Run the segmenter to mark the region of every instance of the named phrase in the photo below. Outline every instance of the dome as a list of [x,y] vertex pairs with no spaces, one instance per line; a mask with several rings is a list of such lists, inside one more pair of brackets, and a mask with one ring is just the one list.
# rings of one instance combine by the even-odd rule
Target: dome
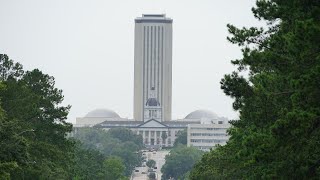
[[90,111],[87,115],[86,113],[85,117],[93,117],[97,118],[99,117],[108,118],[120,118],[120,116],[115,112],[111,110],[107,109],[96,109],[92,111]]
[[214,113],[208,110],[198,110],[194,111],[188,114],[185,118],[186,119],[200,119],[204,118],[209,119],[218,119],[218,116]]

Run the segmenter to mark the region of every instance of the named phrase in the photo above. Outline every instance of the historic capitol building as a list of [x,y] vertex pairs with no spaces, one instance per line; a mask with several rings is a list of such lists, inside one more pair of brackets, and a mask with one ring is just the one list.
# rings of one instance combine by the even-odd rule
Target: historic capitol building
[[140,135],[142,135],[144,144],[148,146],[169,147],[173,145],[179,131],[184,130],[188,130],[188,146],[195,146],[203,150],[208,150],[216,144],[225,144],[229,137],[226,132],[229,127],[227,118],[218,117],[215,113],[205,110],[197,110],[187,115],[184,119],[172,120],[171,116],[172,106],[172,19],[167,17],[163,14],[145,14],[135,19],[134,66],[134,119],[121,118],[116,112],[106,109],[97,109],[90,112],[84,117],[77,118],[75,128],[88,127],[93,127],[105,129],[107,130],[111,128],[120,127],[128,128]]

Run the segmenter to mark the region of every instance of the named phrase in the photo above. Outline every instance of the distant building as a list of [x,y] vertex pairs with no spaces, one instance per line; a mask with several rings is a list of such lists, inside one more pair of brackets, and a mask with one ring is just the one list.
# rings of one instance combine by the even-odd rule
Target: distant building
[[[78,118],[76,120],[75,129],[83,127],[89,127],[100,128],[106,130],[113,128],[119,128],[119,127],[131,129],[134,132],[141,135],[143,139],[143,143],[147,146],[162,147],[172,147],[177,137],[179,131],[186,130],[190,127],[194,127],[198,125],[202,128],[211,127],[212,123],[220,123],[225,121],[227,119],[218,117],[218,116],[210,111],[206,110],[198,110],[193,112],[189,114],[183,119],[160,122],[159,120],[151,119],[145,122],[143,121],[136,121],[132,119],[122,118],[115,112],[111,110],[107,109],[98,109],[90,112],[84,117]],[[192,128],[191,131],[195,130]]]
[[171,120],[172,98],[172,19],[168,18],[163,14],[143,14],[142,17],[135,18],[135,34],[134,57],[134,119],[137,121],[147,121],[151,119],[155,119],[161,122]]
[[95,125],[109,120],[116,121],[125,121],[129,119],[122,118],[115,112],[113,110],[105,109],[96,109],[88,113],[83,117],[77,117],[75,126],[78,127],[91,127]]
[[76,133],[78,128],[85,127],[93,127],[107,130],[119,127],[127,128],[141,135],[143,139],[143,143],[148,147],[172,147],[180,130],[186,130],[189,126],[191,131],[196,130],[192,127],[199,127],[204,128],[212,124],[226,121],[226,119],[218,117],[216,114],[206,110],[197,110],[187,115],[184,119],[176,120],[172,120],[171,115],[172,93],[172,19],[168,18],[162,14],[145,14],[140,17],[135,19],[135,33],[134,78],[134,119],[121,118],[116,112],[106,109],[97,109],[90,112],[83,117],[77,118],[76,121],[74,133]]
[[204,151],[210,151],[210,149],[214,149],[216,145],[225,145],[229,139],[229,135],[227,133],[227,129],[230,128],[230,124],[227,122],[218,120],[213,124],[188,124],[187,137],[187,145],[188,147],[192,146]]

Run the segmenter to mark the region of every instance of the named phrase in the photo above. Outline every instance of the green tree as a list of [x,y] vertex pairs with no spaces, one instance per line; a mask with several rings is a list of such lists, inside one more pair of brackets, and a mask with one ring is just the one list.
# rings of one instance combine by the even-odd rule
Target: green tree
[[154,160],[151,159],[147,161],[146,164],[149,168],[151,168],[155,167],[156,163]]
[[161,136],[162,140],[165,141],[166,140],[168,136],[166,132],[164,130]]
[[132,170],[135,166],[139,165],[141,161],[140,158],[141,154],[137,153],[141,148],[142,138],[139,142],[140,136],[135,134],[128,129],[120,128],[110,129],[109,131],[105,131],[97,128],[80,128],[77,132],[73,138],[80,140],[83,144],[83,148],[88,149],[92,149],[97,150],[103,154],[107,158],[111,156],[116,156],[121,158],[125,166],[124,175],[130,175]]
[[24,136],[26,132],[30,132],[28,130],[22,131],[21,132],[18,124],[17,121],[13,120],[9,120],[5,118],[5,114],[1,108],[0,106],[0,162],[0,179],[10,179],[10,174],[15,170],[21,167],[18,165],[25,164],[26,161],[27,163],[29,158],[27,148],[28,150],[28,144]]
[[169,179],[170,177],[176,179],[185,177],[186,173],[191,170],[196,162],[200,160],[202,155],[203,155],[203,152],[193,147],[188,147],[180,145],[179,145],[170,151],[170,155],[165,156],[165,163],[161,169],[162,175],[164,179]]
[[[21,177],[26,179],[30,178],[59,179],[67,178],[70,174],[71,154],[73,147],[73,143],[64,137],[72,130],[72,125],[65,121],[67,117],[70,106],[59,106],[63,100],[62,91],[54,87],[55,82],[53,77],[42,73],[41,71],[37,69],[30,71],[24,72],[21,64],[15,63],[6,55],[0,54],[0,78],[5,88],[0,91],[0,98],[2,102],[2,107],[6,113],[7,120],[15,124],[16,132],[19,138],[23,136],[27,149],[28,159],[23,162],[17,158],[16,160],[18,167],[10,174],[11,178],[16,179]],[[35,131],[32,133],[27,133],[19,134],[19,132],[23,132],[31,129]],[[10,143],[16,144],[15,140]]]
[[[232,25],[228,25],[231,36],[227,39],[232,43],[237,44],[242,48],[243,58],[231,61],[238,67],[237,71],[225,76],[221,83],[224,93],[234,99],[233,108],[240,112],[240,119],[232,122],[233,128],[228,132],[231,136],[227,145],[218,148],[203,157],[200,163],[196,165],[190,176],[191,179],[205,179],[209,178],[224,179],[317,179],[320,175],[320,128],[320,103],[319,99],[320,95],[319,87],[320,77],[320,1],[312,0],[303,1],[299,0],[258,0],[252,11],[257,19],[267,21],[267,28],[245,28],[239,29]],[[241,76],[244,71],[248,74],[248,78]]]
[[151,180],[155,180],[156,178],[156,174],[154,172],[150,172],[148,175],[149,179]]
[[179,130],[178,135],[174,143],[174,147],[178,146],[179,144],[186,145],[187,145],[187,130],[182,130],[184,131],[180,131]]
[[129,129],[125,128],[113,128],[109,130],[108,133],[109,135],[110,133],[111,137],[116,138],[123,142],[130,141],[134,142],[137,145],[141,148],[143,147],[143,143],[142,136],[140,135],[135,134],[134,132]]
[[116,180],[123,179],[127,179],[123,174],[125,167],[122,162],[121,158],[117,157],[110,157],[104,161],[105,179]]
[[75,145],[74,153],[73,166],[73,170],[72,177],[75,179],[79,180],[96,179],[104,179],[104,176],[106,176],[106,171],[104,165],[105,156],[98,151],[93,149],[87,149],[83,148],[81,142],[77,141]]

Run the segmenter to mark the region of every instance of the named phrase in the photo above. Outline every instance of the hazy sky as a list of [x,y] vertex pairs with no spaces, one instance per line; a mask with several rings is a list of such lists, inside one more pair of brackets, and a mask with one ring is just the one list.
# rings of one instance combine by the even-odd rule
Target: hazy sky
[[232,72],[235,68],[230,64],[230,60],[241,57],[240,49],[226,41],[227,31],[226,24],[230,23],[239,26],[254,26],[260,24],[252,15],[251,8],[255,4],[255,0],[226,0],[220,1],[208,0],[56,0],[0,0],[0,53],[8,54],[10,58],[23,64],[26,70],[37,68],[56,78],[56,87],[63,90],[65,97],[64,104],[73,105],[67,121],[74,122],[76,117],[82,117],[88,112],[96,108],[106,108],[114,110],[122,117],[132,118],[133,110],[134,19],[144,13],[164,13],[173,20],[173,106],[172,113],[173,119],[183,118],[192,111],[199,109],[208,109],[221,116],[236,118],[237,114],[232,108],[232,99],[224,95],[219,83],[224,74]]

